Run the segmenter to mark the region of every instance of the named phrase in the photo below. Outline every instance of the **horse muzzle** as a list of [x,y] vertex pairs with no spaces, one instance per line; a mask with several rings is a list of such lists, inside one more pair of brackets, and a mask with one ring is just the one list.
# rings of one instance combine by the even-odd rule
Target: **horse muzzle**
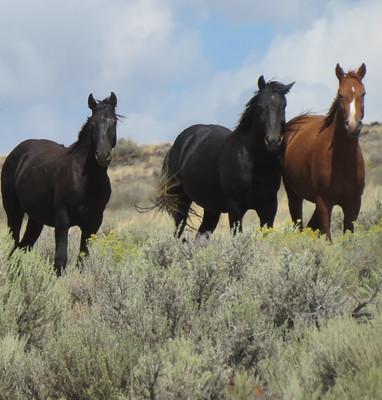
[[282,142],[282,137],[278,137],[277,139],[270,139],[266,136],[264,140],[267,151],[272,152],[272,153],[276,152],[280,149]]
[[360,121],[355,125],[349,123],[349,121],[345,121],[345,128],[349,136],[352,138],[358,139],[361,133],[362,125],[363,125],[361,121]]
[[103,154],[96,152],[95,154],[95,158],[99,166],[103,168],[107,168],[109,165],[111,161],[111,153]]

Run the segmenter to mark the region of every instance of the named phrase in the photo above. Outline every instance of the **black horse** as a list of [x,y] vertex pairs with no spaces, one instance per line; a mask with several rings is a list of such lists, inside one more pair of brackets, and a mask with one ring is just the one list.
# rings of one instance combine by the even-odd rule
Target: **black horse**
[[180,237],[186,225],[192,200],[204,209],[203,219],[198,232],[202,234],[206,232],[212,233],[216,227],[221,213],[228,212],[230,227],[234,234],[237,230],[242,231],[242,219],[247,209],[255,209],[259,217],[261,226],[273,224],[277,209],[277,193],[280,187],[281,173],[278,155],[285,127],[286,95],[294,84],[285,85],[275,81],[266,82],[262,75],[258,80],[258,91],[248,103],[234,132],[224,127],[217,125],[194,125],[184,130],[176,139],[166,156],[163,165],[160,192],[156,205],[168,211],[174,219],[176,227],[176,235]]
[[[103,219],[103,212],[111,194],[111,188],[107,170],[111,160],[111,151],[116,143],[116,131],[117,117],[115,110],[117,99],[113,91],[110,97],[97,102],[90,93],[87,103],[92,113],[80,131],[77,141],[67,148],[50,140],[27,140],[19,144],[7,157],[2,168],[1,179],[2,200],[7,216],[8,227],[15,242],[14,248],[31,248],[39,237],[44,225],[55,227],[55,255],[54,266],[57,276],[61,275],[61,269],[65,268],[67,261],[68,230],[72,226],[78,225],[81,230],[80,252],[88,254],[87,241],[90,236],[98,231]],[[22,222],[25,213],[29,216],[25,232],[21,241],[19,239]]]

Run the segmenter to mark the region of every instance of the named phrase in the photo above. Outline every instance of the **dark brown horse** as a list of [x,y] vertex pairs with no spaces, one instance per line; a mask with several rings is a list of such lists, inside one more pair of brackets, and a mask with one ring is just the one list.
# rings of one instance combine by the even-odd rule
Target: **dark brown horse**
[[365,91],[362,80],[366,73],[366,67],[363,63],[357,71],[344,72],[338,63],[335,70],[339,83],[338,94],[326,116],[310,115],[303,115],[295,118],[288,122],[284,143],[283,177],[288,197],[290,214],[294,222],[302,224],[302,205],[304,198],[315,203],[316,207],[308,225],[311,229],[318,229],[331,240],[330,225],[332,208],[336,205],[341,206],[344,214],[344,232],[349,229],[352,233],[354,229],[353,223],[358,217],[364,185],[364,162],[358,141],[362,124],[361,121],[364,115],[364,101]]
[[[27,140],[21,143],[9,154],[4,163],[1,175],[1,187],[3,203],[7,216],[8,226],[15,243],[14,248],[31,248],[39,237],[44,225],[54,226],[56,244],[54,265],[57,275],[61,275],[61,269],[66,267],[67,259],[68,230],[72,226],[80,226],[81,234],[80,252],[88,254],[87,241],[90,236],[98,231],[103,219],[103,212],[111,194],[110,182],[107,173],[107,168],[111,160],[111,151],[116,143],[116,129],[117,117],[114,111],[118,100],[113,92],[110,97],[100,102],[95,101],[91,93],[88,99],[88,106],[92,110],[92,114],[79,133],[78,140],[68,148],[48,140]],[[25,232],[20,242],[19,237],[23,218],[25,213],[29,216]]]

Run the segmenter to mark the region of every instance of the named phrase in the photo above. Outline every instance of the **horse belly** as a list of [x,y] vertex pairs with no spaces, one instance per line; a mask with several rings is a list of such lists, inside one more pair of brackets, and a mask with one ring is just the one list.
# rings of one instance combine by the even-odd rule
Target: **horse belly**
[[199,179],[195,179],[191,176],[186,175],[182,177],[182,185],[185,192],[188,197],[197,204],[201,207],[209,210],[214,211],[224,212],[225,204],[218,181],[218,176],[212,179],[210,174],[207,175],[199,174]]
[[53,197],[50,191],[43,188],[39,188],[38,190],[25,190],[24,188],[18,191],[18,199],[20,204],[22,208],[30,218],[43,224],[51,226],[54,226],[54,210],[52,206],[53,202]]
[[37,167],[31,167],[18,176],[15,184],[17,196],[20,205],[30,218],[49,226],[54,226],[53,192],[51,181],[49,178],[49,174],[45,176],[43,168],[36,172]]
[[315,197],[314,181],[312,179],[311,163],[310,162],[311,157],[304,154],[299,154],[298,150],[293,148],[292,144],[291,147],[286,150],[283,162],[283,179],[286,190],[295,194],[296,195],[309,201],[314,201]]

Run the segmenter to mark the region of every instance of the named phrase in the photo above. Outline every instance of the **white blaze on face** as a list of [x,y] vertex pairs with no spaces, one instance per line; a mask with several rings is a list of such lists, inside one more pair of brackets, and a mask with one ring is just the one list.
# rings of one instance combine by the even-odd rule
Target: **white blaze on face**
[[349,115],[348,122],[349,120],[349,125],[351,128],[355,128],[357,124],[356,119],[356,110],[355,103],[355,99],[354,96],[350,104]]

